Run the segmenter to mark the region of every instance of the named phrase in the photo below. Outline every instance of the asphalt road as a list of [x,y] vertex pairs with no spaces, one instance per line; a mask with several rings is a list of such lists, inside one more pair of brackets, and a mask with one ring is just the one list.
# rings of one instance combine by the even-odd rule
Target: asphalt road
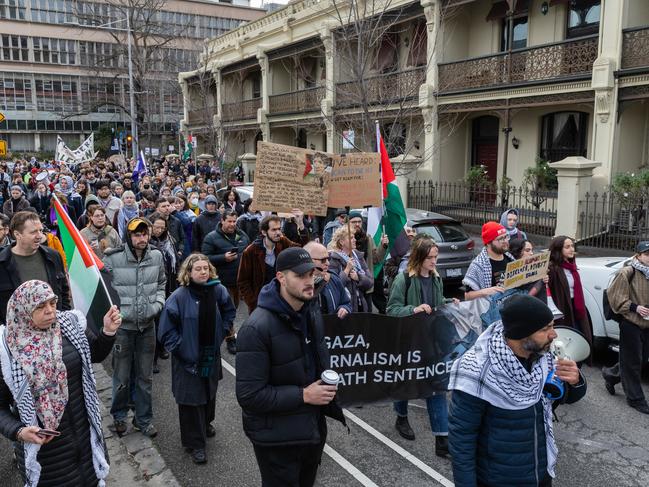
[[[603,387],[599,371],[602,360],[593,367],[583,366],[590,387],[586,397],[576,404],[559,408],[555,432],[560,450],[555,485],[568,487],[581,486],[649,486],[649,418],[626,406],[623,395],[610,396]],[[340,423],[329,420],[329,438],[317,482],[318,486],[409,486],[452,485],[452,474],[450,461],[436,457],[426,411],[421,401],[413,401],[410,410],[410,421],[418,438],[413,442],[402,439],[394,430],[394,415],[390,404],[369,405],[348,411],[349,434]],[[208,440],[208,464],[195,466],[180,445],[176,405],[170,391],[170,361],[161,361],[161,373],[154,376],[154,422],[160,433],[154,442],[182,486],[239,486],[246,487],[260,485],[260,478],[251,445],[242,430],[240,409],[234,395],[234,358],[224,349],[224,377],[217,395],[216,437]],[[21,486],[16,470],[12,466],[9,442],[0,438],[0,476],[2,487]],[[245,312],[240,310],[236,327],[245,319]],[[604,361],[610,361],[614,357],[606,357]]]

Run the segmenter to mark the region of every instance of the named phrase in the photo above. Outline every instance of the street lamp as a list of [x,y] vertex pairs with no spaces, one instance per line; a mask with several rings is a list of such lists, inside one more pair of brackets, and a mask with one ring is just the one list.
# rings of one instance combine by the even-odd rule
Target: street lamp
[[129,83],[129,99],[130,107],[131,129],[131,133],[133,137],[132,150],[132,156],[135,161],[137,159],[138,149],[138,137],[134,96],[134,87],[132,61],[131,33],[130,20],[130,9],[126,15],[125,19],[120,19],[98,25],[90,25],[88,26],[82,25],[78,22],[66,22],[66,24],[76,26],[82,28],[105,28],[114,24],[117,23],[126,21],[127,25],[126,29],[114,28],[110,30],[123,31],[127,32],[128,71]]

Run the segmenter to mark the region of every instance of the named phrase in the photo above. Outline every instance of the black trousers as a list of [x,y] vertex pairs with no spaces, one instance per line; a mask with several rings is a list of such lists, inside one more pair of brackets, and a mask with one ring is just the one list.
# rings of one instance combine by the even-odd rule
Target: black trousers
[[326,438],[326,434],[321,444],[280,447],[263,447],[254,445],[255,454],[262,478],[262,487],[310,487],[314,485]]
[[206,443],[206,435],[207,427],[215,418],[215,396],[207,404],[198,406],[178,405],[180,428],[182,446],[186,448],[197,449],[205,449]]
[[636,325],[623,319],[620,323],[619,364],[621,381],[628,403],[636,403],[645,401],[645,396],[641,384],[641,372],[646,349],[649,345],[649,329],[641,329]]

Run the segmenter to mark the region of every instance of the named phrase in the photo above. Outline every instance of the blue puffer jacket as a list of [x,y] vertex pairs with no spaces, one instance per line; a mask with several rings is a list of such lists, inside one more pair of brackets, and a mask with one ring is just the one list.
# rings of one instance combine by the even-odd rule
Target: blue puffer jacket
[[[449,445],[453,463],[454,482],[456,487],[474,487],[478,485],[498,487],[508,486],[525,487],[538,486],[547,476],[547,453],[542,401],[522,410],[508,410],[496,407],[483,400],[459,390],[453,390],[449,413]],[[574,403],[586,394],[586,384],[582,376],[581,382],[575,387],[567,387],[564,403]]]

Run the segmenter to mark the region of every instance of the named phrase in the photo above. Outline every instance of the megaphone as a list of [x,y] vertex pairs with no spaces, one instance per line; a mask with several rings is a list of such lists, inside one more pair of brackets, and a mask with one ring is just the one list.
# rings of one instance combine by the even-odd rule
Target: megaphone
[[[573,328],[562,326],[558,326],[554,328],[558,336],[554,340],[551,345],[550,351],[556,359],[568,359],[577,362],[581,362],[585,360],[590,356],[591,348],[589,343],[581,332]],[[547,398],[553,400],[561,399],[565,393],[565,388],[563,382],[556,375],[556,369],[554,369],[547,378],[544,387],[544,393]]]
[[47,186],[49,187],[50,183],[48,170],[44,170],[36,174],[35,178],[36,184],[43,183]]

